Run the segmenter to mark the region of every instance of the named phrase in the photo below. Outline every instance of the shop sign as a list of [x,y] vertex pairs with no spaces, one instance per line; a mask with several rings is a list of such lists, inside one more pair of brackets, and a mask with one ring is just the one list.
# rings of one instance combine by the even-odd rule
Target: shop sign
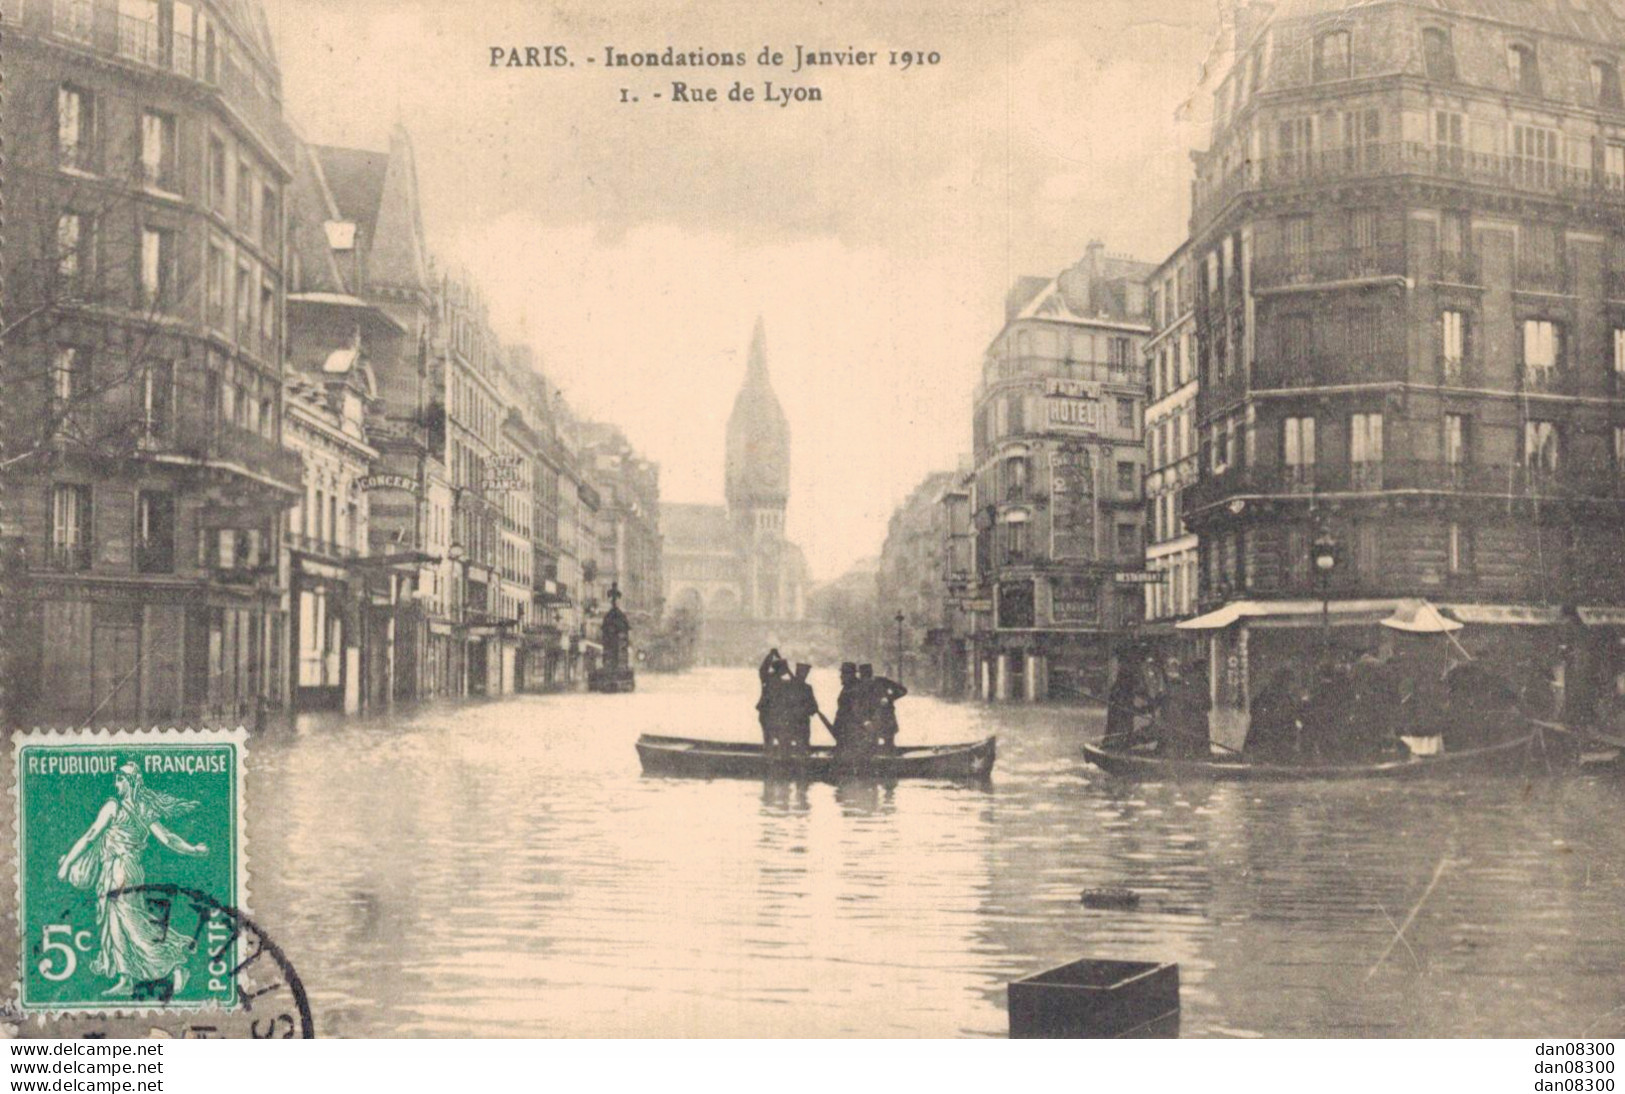
[[1114,577],[1115,583],[1123,585],[1153,585],[1165,583],[1166,571],[1125,571],[1116,573]]
[[1098,587],[1092,582],[1067,581],[1055,583],[1052,587],[1052,602],[1051,615],[1054,623],[1086,624],[1096,622],[1099,616],[1099,600]]
[[419,496],[418,480],[410,476],[393,473],[376,473],[357,479],[357,485],[364,491],[383,490],[401,490]]

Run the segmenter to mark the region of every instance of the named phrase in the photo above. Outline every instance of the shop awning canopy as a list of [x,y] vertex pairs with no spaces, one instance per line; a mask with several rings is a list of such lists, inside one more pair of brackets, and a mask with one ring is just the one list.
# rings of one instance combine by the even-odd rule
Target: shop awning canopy
[[1437,608],[1427,601],[1418,600],[1403,602],[1389,618],[1379,621],[1382,626],[1401,632],[1416,634],[1444,634],[1462,629],[1463,623],[1444,617]]
[[1224,628],[1244,619],[1296,619],[1326,615],[1337,617],[1356,615],[1368,616],[1393,613],[1404,601],[1389,599],[1377,600],[1335,600],[1327,604],[1319,600],[1234,601],[1206,614],[1175,624],[1180,630],[1212,630]]
[[1625,626],[1625,608],[1619,607],[1606,607],[1602,606],[1588,607],[1583,606],[1576,609],[1579,617],[1583,623],[1589,626]]

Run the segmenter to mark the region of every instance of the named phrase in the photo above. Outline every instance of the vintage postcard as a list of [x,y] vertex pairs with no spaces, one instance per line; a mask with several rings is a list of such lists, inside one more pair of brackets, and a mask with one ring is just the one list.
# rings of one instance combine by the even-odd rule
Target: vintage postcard
[[1625,1030],[1625,832],[1617,822],[1625,742],[1625,13],[1622,0],[721,0],[1,0],[0,728],[11,740],[0,829],[0,1034],[275,1037],[1605,1037]]

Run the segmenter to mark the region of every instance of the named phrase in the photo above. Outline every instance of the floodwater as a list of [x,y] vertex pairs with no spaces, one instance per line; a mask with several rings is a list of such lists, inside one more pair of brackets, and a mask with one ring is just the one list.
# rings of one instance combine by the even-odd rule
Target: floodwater
[[[299,970],[323,1036],[543,1035],[944,1036],[1005,1034],[1007,982],[1082,956],[1178,961],[1182,981],[1182,1036],[1592,1036],[1625,1034],[1625,780],[1576,776],[1433,783],[1138,785],[1108,778],[1082,762],[1076,745],[1101,733],[1097,711],[942,703],[912,695],[899,706],[905,744],[1000,736],[992,784],[794,785],[642,777],[632,743],[640,732],[749,739],[754,731],[754,673],[707,669],[679,677],[644,675],[630,696],[558,695],[417,708],[393,719],[315,721],[258,736],[250,749],[252,913]],[[1082,889],[1128,887],[1143,898],[1134,911],[1085,909]],[[827,709],[834,703],[832,674],[813,675]]]

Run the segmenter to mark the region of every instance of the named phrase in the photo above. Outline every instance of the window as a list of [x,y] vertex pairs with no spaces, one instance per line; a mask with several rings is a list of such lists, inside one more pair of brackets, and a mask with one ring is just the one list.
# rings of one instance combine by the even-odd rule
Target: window
[[1381,112],[1375,108],[1342,113],[1342,124],[1345,164],[1349,170],[1359,170],[1378,166],[1381,149]]
[[52,490],[50,539],[52,566],[60,570],[84,571],[90,569],[91,553],[91,486],[79,484],[58,484]]
[[1357,308],[1349,311],[1347,318],[1348,331],[1347,340],[1347,351],[1350,362],[1360,365],[1376,362],[1382,353],[1383,313],[1378,308]]
[[1536,53],[1532,47],[1518,42],[1507,46],[1507,61],[1512,88],[1525,94],[1538,95],[1542,92]]
[[142,381],[142,405],[144,432],[149,439],[167,437],[173,418],[174,387],[172,363],[167,361],[152,361],[144,369]]
[[1314,471],[1317,460],[1316,421],[1312,416],[1299,417],[1287,417],[1282,424],[1282,459],[1287,471],[1289,483],[1293,485],[1312,485],[1314,481]]
[[1313,118],[1305,117],[1281,122],[1276,130],[1281,172],[1289,177],[1308,173],[1313,163],[1315,143]]
[[215,210],[223,212],[226,206],[227,196],[227,165],[225,145],[219,137],[211,135],[208,142],[208,162],[211,205]]
[[226,290],[227,268],[225,252],[219,245],[211,243],[208,250],[207,280],[208,320],[216,328],[224,327],[226,318]]
[[1381,485],[1381,467],[1383,459],[1383,416],[1379,413],[1358,413],[1350,416],[1350,457],[1352,485],[1357,489],[1379,489]]
[[1352,549],[1352,567],[1355,573],[1374,579],[1380,571],[1381,566],[1380,547],[1380,529],[1372,523],[1362,523],[1354,529]]
[[1129,498],[1136,497],[1139,492],[1136,465],[1131,461],[1118,461],[1116,465],[1116,484],[1117,492],[1120,497]]
[[142,232],[140,276],[143,306],[164,309],[172,306],[175,286],[175,239],[173,231],[145,226]]
[[71,295],[82,295],[90,289],[94,279],[96,248],[96,219],[90,215],[76,212],[64,212],[58,217],[56,237],[56,270],[61,290]]
[[1003,525],[1005,536],[1005,553],[1007,561],[1018,561],[1026,558],[1028,547],[1028,538],[1027,525],[1025,521],[1007,523]]
[[52,396],[59,408],[64,408],[78,396],[83,386],[83,362],[80,349],[72,346],[59,346],[54,354],[52,368]]
[[276,321],[275,295],[273,286],[268,281],[261,284],[259,308],[260,335],[264,347],[269,351],[274,345]]
[[1116,400],[1116,419],[1118,427],[1127,430],[1133,430],[1135,423],[1135,410],[1133,400],[1119,396]]
[[1433,120],[1435,152],[1439,167],[1444,168],[1460,169],[1464,165],[1465,159],[1463,128],[1464,123],[1463,114],[1447,111],[1435,111]]
[[1374,249],[1378,243],[1379,216],[1375,210],[1361,209],[1351,211],[1349,215],[1349,245],[1356,250]]
[[1534,126],[1514,125],[1512,136],[1515,181],[1532,187],[1547,188],[1554,186],[1558,180],[1559,168],[1558,135],[1556,131]]
[[1297,259],[1304,259],[1311,253],[1312,243],[1311,217],[1307,216],[1290,216],[1282,219],[1282,232],[1284,253],[1289,257]]
[[1425,71],[1428,78],[1439,80],[1454,80],[1456,76],[1456,67],[1450,31],[1444,28],[1428,27],[1422,30],[1422,37]]
[[253,172],[247,163],[239,163],[237,171],[236,206],[236,217],[239,228],[246,232],[252,229],[254,222],[254,206],[255,182]]
[[1469,445],[1470,437],[1469,419],[1464,414],[1448,413],[1444,416],[1443,429],[1443,453],[1445,463],[1452,469],[1465,466],[1470,462]]
[[140,172],[143,185],[172,193],[178,191],[176,122],[173,116],[149,110],[143,112],[141,123],[141,153]]
[[252,306],[255,298],[254,275],[253,270],[246,264],[240,264],[236,270],[235,297],[236,332],[239,340],[247,340],[256,330],[252,320]]
[[1542,420],[1529,420],[1525,424],[1524,464],[1530,469],[1546,472],[1554,472],[1558,469],[1560,440],[1556,423]]
[[149,574],[174,572],[175,506],[173,495],[165,492],[140,491],[137,498],[136,517],[136,568],[139,573]]
[[96,169],[94,100],[89,92],[64,84],[57,91],[57,162],[59,167],[88,172]]
[[1316,40],[1314,60],[1314,80],[1319,81],[1346,79],[1351,74],[1350,33],[1344,29],[1321,34]]
[[1452,521],[1447,528],[1447,561],[1448,571],[1453,577],[1470,573],[1473,567],[1473,532],[1471,528]]
[[1026,499],[1028,486],[1028,462],[1025,457],[1013,457],[1005,461],[1005,500],[1010,501]]
[[1526,383],[1537,386],[1550,384],[1562,363],[1563,338],[1560,326],[1553,321],[1541,319],[1528,319],[1522,323],[1522,354],[1524,378]]
[[261,242],[267,251],[274,254],[277,249],[280,230],[279,204],[276,190],[268,185],[262,188],[261,201]]
[[1116,540],[1116,557],[1119,562],[1135,562],[1139,560],[1141,553],[1139,528],[1136,524],[1121,523],[1116,526],[1115,534]]
[[1614,63],[1605,61],[1593,61],[1590,66],[1591,85],[1594,101],[1600,106],[1619,109],[1622,105],[1621,86],[1617,67]]
[[1625,375],[1625,327],[1614,327],[1612,331],[1612,370],[1616,377]]
[[1613,466],[1616,471],[1625,471],[1625,426],[1615,425],[1613,429]]
[[1131,343],[1130,339],[1123,337],[1112,337],[1109,343],[1109,367],[1118,370],[1123,370],[1129,367],[1130,359]]
[[1463,311],[1447,309],[1441,313],[1440,328],[1441,343],[1440,350],[1440,360],[1443,383],[1457,383],[1461,381],[1466,355],[1467,316]]

